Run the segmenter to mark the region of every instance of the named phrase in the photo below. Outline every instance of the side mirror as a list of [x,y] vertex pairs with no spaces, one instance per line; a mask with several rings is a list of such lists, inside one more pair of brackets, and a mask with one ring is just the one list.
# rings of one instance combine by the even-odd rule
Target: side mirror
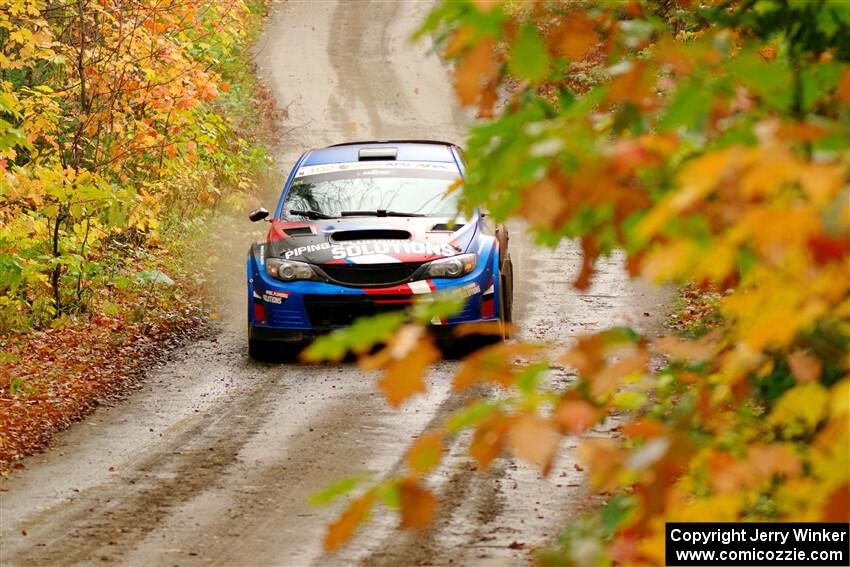
[[249,218],[252,222],[256,222],[264,219],[269,216],[269,211],[261,207],[249,213]]

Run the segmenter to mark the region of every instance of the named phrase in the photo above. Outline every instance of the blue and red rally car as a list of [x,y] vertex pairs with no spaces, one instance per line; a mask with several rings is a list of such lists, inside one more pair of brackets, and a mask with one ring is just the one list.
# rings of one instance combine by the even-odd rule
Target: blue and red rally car
[[[287,180],[265,239],[252,245],[247,261],[248,321],[249,355],[260,360],[302,345],[315,335],[349,325],[358,317],[406,307],[421,295],[453,289],[467,298],[462,311],[445,320],[431,322],[445,331],[460,323],[511,320],[512,292],[512,270],[507,231],[478,210],[468,218],[457,214],[457,191],[448,191],[464,174],[460,148],[450,143],[427,141],[383,141],[348,143],[307,151],[300,157]],[[249,214],[252,221],[264,220],[270,213],[263,208]]]

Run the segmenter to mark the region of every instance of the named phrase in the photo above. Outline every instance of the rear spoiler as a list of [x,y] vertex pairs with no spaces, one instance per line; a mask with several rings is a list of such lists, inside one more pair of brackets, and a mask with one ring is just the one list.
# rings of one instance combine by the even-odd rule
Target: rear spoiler
[[429,140],[416,139],[398,140],[392,139],[394,140],[371,140],[347,142],[326,146],[327,148],[357,145],[376,144],[429,144],[455,147],[459,147],[457,144],[445,141]]

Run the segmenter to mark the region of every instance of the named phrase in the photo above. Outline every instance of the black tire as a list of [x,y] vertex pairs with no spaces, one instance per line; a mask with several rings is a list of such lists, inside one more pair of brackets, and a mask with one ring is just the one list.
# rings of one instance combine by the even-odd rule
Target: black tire
[[258,362],[275,362],[279,356],[277,352],[277,344],[248,338],[248,351],[249,357]]
[[500,319],[504,322],[509,323],[513,321],[513,275],[512,262],[509,255],[503,264],[500,275]]
[[295,362],[304,345],[300,343],[287,343],[257,340],[249,337],[248,342],[248,353],[250,358],[258,362]]
[[512,311],[513,305],[513,278],[512,263],[509,255],[502,265],[500,272],[500,291],[499,298],[500,314],[499,319],[502,326],[502,341],[507,340],[511,335],[510,325],[513,319],[513,315]]

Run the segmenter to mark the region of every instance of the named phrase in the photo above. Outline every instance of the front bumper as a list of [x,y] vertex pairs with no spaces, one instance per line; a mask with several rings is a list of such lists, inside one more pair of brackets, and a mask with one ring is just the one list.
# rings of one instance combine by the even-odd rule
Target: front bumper
[[359,288],[314,281],[301,281],[285,283],[272,279],[249,258],[248,301],[249,335],[253,340],[283,342],[304,342],[318,335],[349,325],[358,318],[388,311],[404,309],[419,299],[435,293],[456,290],[464,294],[466,301],[461,312],[447,319],[431,321],[436,331],[442,327],[447,327],[437,334],[449,332],[448,327],[460,324],[498,319],[498,274],[493,261],[481,262],[474,271],[460,278],[444,278],[424,280],[382,288]]

